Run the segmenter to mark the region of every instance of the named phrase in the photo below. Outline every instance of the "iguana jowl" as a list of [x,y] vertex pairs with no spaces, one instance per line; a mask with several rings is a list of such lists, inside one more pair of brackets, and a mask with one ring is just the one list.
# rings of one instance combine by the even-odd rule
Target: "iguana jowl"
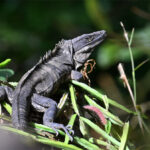
[[62,129],[71,137],[68,132],[72,130],[67,126],[66,127],[62,124],[52,122],[54,121],[55,115],[57,111],[57,102],[49,97],[56,92],[61,84],[71,79],[78,80],[82,79],[82,74],[78,71],[89,57],[95,47],[101,43],[106,37],[106,32],[103,30],[88,34],[84,34],[70,40],[63,40],[56,45],[53,51],[48,51],[46,54],[36,65],[23,75],[14,91],[8,87],[4,86],[0,86],[0,99],[8,98],[12,103],[12,118],[13,126],[19,129],[26,129],[27,127],[28,117],[31,104],[37,111],[44,112],[43,120],[43,124],[47,126],[52,128],[57,131],[57,129]]

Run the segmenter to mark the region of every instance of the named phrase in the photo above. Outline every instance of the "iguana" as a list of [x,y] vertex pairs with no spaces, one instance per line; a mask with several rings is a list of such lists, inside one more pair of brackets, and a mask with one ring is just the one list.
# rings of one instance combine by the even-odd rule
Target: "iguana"
[[79,71],[82,66],[90,56],[94,48],[98,45],[104,40],[106,36],[106,32],[103,30],[88,34],[84,34],[70,40],[61,40],[55,47],[53,51],[49,50],[44,57],[40,59],[38,63],[35,66],[25,73],[18,83],[18,84],[14,90],[12,88],[5,86],[0,86],[0,100],[7,98],[12,104],[12,122],[14,127],[23,130],[27,129],[28,119],[31,104],[36,110],[40,112],[44,112],[43,119],[43,124],[54,129],[58,133],[57,129],[62,129],[72,138],[68,131],[74,132],[69,126],[65,126],[61,124],[53,122],[55,115],[57,111],[57,102],[49,97],[57,91],[61,84],[71,79],[79,81],[82,77],[82,75]]

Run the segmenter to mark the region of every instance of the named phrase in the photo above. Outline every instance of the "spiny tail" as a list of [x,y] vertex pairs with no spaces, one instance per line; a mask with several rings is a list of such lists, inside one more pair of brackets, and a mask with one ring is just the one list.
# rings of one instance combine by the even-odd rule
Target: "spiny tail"
[[12,111],[12,122],[14,127],[20,129],[25,129],[27,126],[28,115],[30,108],[30,101],[32,94],[32,90],[34,86],[34,83],[38,82],[38,79],[36,77],[32,78],[31,79],[33,80],[30,80],[30,76],[31,78],[35,70],[37,71],[40,67],[41,64],[43,64],[52,57],[50,49],[41,60],[32,68],[25,74],[24,75],[19,82],[14,92],[13,98]]
[[13,95],[12,112],[12,122],[14,127],[20,129],[25,129],[27,126],[27,119],[30,107],[30,99],[33,86],[34,80],[32,81],[31,82],[30,78],[34,72],[34,70],[38,69],[40,65],[40,63],[39,61],[36,65],[27,72],[24,75],[19,82],[15,90]]
[[22,130],[26,129],[27,125],[28,115],[30,107],[29,103],[29,99],[31,92],[31,91],[30,87],[26,86],[29,88],[22,88],[20,92],[19,90],[19,94],[17,88],[14,93],[12,108],[12,122],[14,127],[18,129],[22,129]]

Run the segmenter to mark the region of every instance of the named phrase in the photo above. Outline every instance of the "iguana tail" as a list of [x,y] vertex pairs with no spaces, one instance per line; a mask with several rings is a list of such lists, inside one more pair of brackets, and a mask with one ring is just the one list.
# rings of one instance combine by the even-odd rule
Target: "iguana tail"
[[28,114],[30,110],[30,101],[33,91],[32,92],[35,83],[38,82],[38,78],[36,78],[36,75],[33,79],[32,76],[33,74],[35,69],[38,69],[40,65],[40,62],[39,62],[32,68],[27,72],[24,75],[19,82],[17,86],[14,91],[13,95],[12,112],[12,122],[14,127],[20,129],[24,130],[27,126],[28,118]]
[[[32,88],[28,86],[24,86],[20,91],[20,87],[18,85],[14,92],[13,98],[12,109],[12,121],[13,125],[15,128],[23,130],[26,129],[28,120],[28,115],[30,108],[29,108],[30,106],[29,101],[30,103],[29,99],[31,96],[31,94]],[[29,87],[27,88],[24,87]]]

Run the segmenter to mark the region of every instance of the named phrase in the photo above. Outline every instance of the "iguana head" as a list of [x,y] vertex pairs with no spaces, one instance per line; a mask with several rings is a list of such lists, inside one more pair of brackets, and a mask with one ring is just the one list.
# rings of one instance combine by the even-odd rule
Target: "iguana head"
[[105,39],[106,35],[106,31],[102,30],[103,31],[99,31],[88,34],[84,34],[75,38],[71,40],[72,42],[73,51],[74,51],[73,57],[75,64],[75,69],[78,69],[79,68],[84,64],[91,54],[94,48],[98,45]]

